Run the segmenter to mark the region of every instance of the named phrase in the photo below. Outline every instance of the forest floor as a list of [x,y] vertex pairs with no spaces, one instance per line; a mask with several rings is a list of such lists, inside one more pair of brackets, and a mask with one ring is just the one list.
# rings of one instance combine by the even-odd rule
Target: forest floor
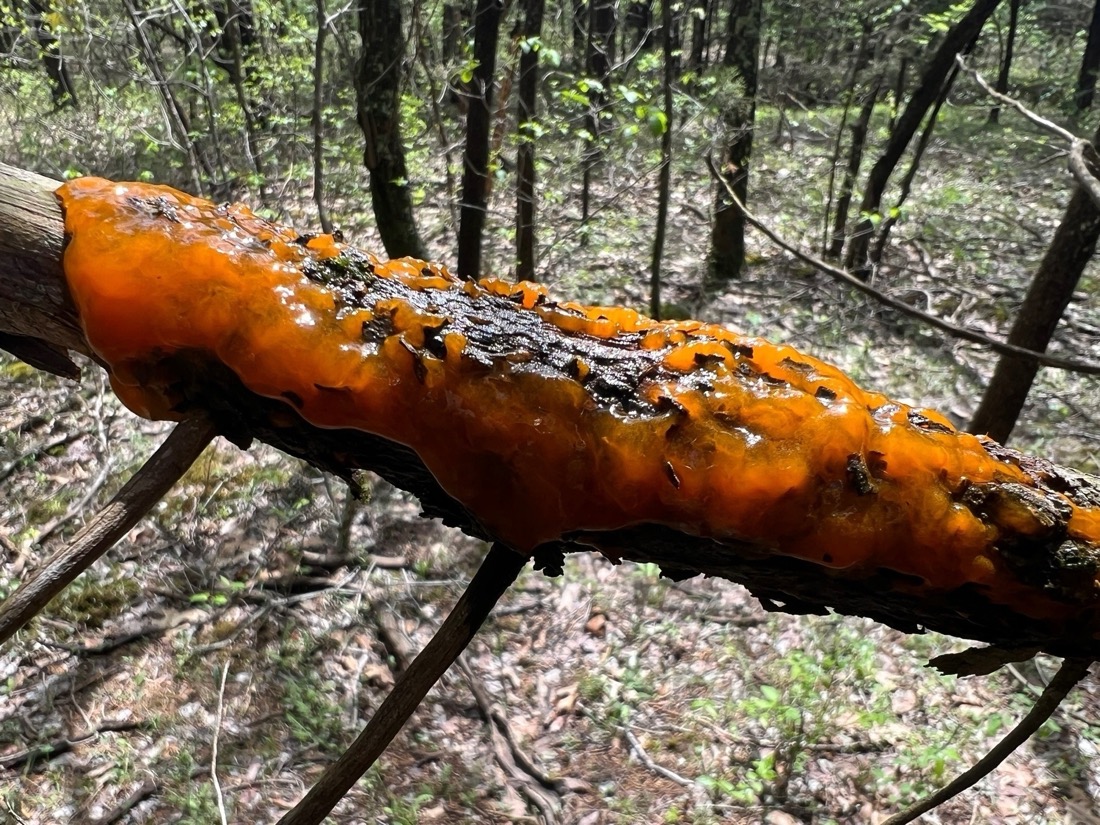
[[[380,761],[338,807],[334,823],[381,823],[875,823],[942,784],[977,759],[1025,712],[1057,664],[1044,657],[980,678],[943,677],[924,665],[929,657],[968,646],[940,635],[907,636],[867,620],[769,614],[739,586],[713,578],[670,583],[653,568],[575,555],[558,579],[527,571],[503,599],[467,653],[435,689]],[[366,502],[352,501],[338,482],[262,446],[243,452],[219,440],[153,513],[0,652],[0,823],[214,823],[276,821],[350,741],[448,611],[485,552],[485,545],[419,517],[415,500],[377,480]],[[877,285],[964,326],[1003,333],[1067,196],[1063,156],[1028,130],[982,130],[981,113],[957,111],[950,141],[936,142]],[[988,351],[949,340],[815,274],[753,235],[747,276],[712,301],[699,300],[709,184],[699,163],[678,177],[666,266],[669,300],[747,333],[785,340],[841,365],[866,385],[966,421],[996,360]],[[76,387],[6,359],[0,367],[0,599],[81,524],[153,450],[167,426],[138,420],[117,403],[94,366]],[[1035,738],[989,778],[923,820],[930,823],[1100,823],[1100,684],[1089,678]],[[602,220],[583,245],[569,208],[548,206],[542,263],[558,296],[644,306],[655,175],[624,182],[608,174],[601,182]],[[818,116],[763,125],[753,194],[757,210],[798,243],[814,243],[828,130]],[[1013,444],[1095,472],[1097,389],[1084,379],[1044,370]],[[1062,327],[1059,352],[1100,359],[1095,273],[1089,273]],[[429,241],[444,259],[449,229],[441,214]],[[490,258],[506,270],[506,232],[490,242]],[[370,231],[349,221],[350,237],[370,246]]]

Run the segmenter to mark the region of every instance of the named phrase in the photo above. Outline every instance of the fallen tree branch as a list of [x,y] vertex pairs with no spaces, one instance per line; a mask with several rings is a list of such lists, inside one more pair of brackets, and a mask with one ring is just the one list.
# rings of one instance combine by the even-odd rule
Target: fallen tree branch
[[[1100,375],[1100,363],[1088,362],[1065,358],[1031,350],[996,339],[979,332],[952,323],[891,296],[865,282],[846,270],[835,266],[803,250],[783,238],[747,208],[730,189],[727,195],[742,213],[747,221],[775,244],[798,259],[835,280],[850,286],[889,307],[959,339],[987,347],[998,353],[1011,355],[1033,361],[1043,366],[1089,375]],[[707,157],[706,162],[713,177],[720,182],[724,181],[711,158]]]
[[507,776],[518,785],[520,791],[538,810],[544,823],[548,825],[559,822],[561,804],[558,795],[562,784],[547,775],[520,749],[506,718],[490,699],[485,689],[464,656],[460,656],[456,665],[465,677],[483,720],[489,725],[489,733],[495,758],[498,764]]
[[371,767],[420,704],[426,694],[467,646],[496,603],[528,562],[525,557],[499,544],[494,544],[466,589],[436,633],[407,669],[399,677],[388,695],[357,738],[297,805],[279,821],[279,825],[316,825],[322,821],[365,772]]
[[[372,470],[420,499],[425,513],[491,543],[512,534],[543,570],[560,570],[564,553],[597,549],[610,559],[651,562],[676,579],[705,573],[743,583],[771,610],[865,615],[909,633],[928,628],[1005,647],[1032,647],[1065,656],[1099,655],[1096,538],[1068,524],[1073,507],[1100,518],[1100,480],[956,432],[941,420],[858,389],[831,367],[793,350],[696,322],[658,324],[625,310],[556,303],[536,287],[492,282],[458,284],[438,265],[406,261],[384,262],[333,241],[264,223],[240,207],[218,207],[163,187],[89,180],[65,189],[92,213],[69,206],[73,241],[65,255],[84,242],[107,244],[98,252],[77,255],[70,277],[95,301],[106,261],[118,261],[117,249],[168,238],[162,264],[179,276],[157,283],[180,294],[150,290],[140,270],[110,267],[144,312],[107,300],[106,309],[125,307],[114,325],[100,317],[99,331],[134,358],[119,360],[127,402],[151,415],[178,416],[201,410],[240,447],[257,438],[356,484],[360,470]],[[263,279],[242,278],[238,264],[197,265],[216,252],[204,238],[227,214],[256,242],[234,249],[231,261],[277,247],[287,258],[279,271],[313,296],[341,306],[352,343],[329,348],[308,340],[293,363],[295,389],[276,380],[257,390],[244,383],[252,367],[226,364],[203,336],[188,345],[144,348],[130,332],[161,341],[163,321],[184,337],[212,319],[202,315],[180,325],[194,278],[222,278],[230,334],[241,333],[245,314],[257,346],[230,348],[251,355],[266,347],[277,377],[289,350],[264,337],[302,330],[262,315],[285,306]],[[926,463],[943,454],[967,470],[939,488],[935,519],[908,509],[928,490],[882,471],[894,461],[866,439],[905,434],[899,464]],[[964,519],[984,546],[964,560],[955,554],[947,517]],[[758,449],[796,458],[789,478]],[[319,379],[349,352],[363,362]],[[352,413],[316,424],[306,413],[336,410]],[[348,387],[351,375],[387,378],[377,385]],[[766,509],[746,503],[746,491],[767,492]],[[824,428],[818,435],[799,424],[806,413]],[[172,221],[176,209],[192,210],[197,222]],[[943,571],[972,570],[976,574],[941,582]],[[847,503],[837,510],[824,489],[838,490]],[[912,536],[925,529],[936,533],[917,548]],[[973,461],[993,470],[975,483]],[[919,477],[943,479],[943,463]],[[858,521],[860,555],[849,554]],[[1008,589],[990,588],[989,568]],[[699,463],[698,444],[717,452]]]
[[216,435],[216,428],[206,418],[194,418],[182,422],[176,426],[153,456],[137,471],[120,491],[66,547],[62,548],[0,605],[0,645],[6,641],[81,573],[120,539],[157,503],[186,471]]
[[971,787],[994,770],[1010,755],[1037,731],[1041,726],[1057,709],[1060,703],[1088,672],[1093,660],[1079,659],[1066,659],[1060,669],[1026,716],[995,746],[975,764],[945,787],[903,811],[885,820],[881,825],[905,825]]
[[77,746],[106,733],[117,733],[138,730],[149,730],[155,728],[152,722],[133,720],[120,720],[118,721],[106,721],[93,729],[70,736],[57,737],[49,742],[36,745],[21,751],[0,757],[0,770],[27,772],[34,769],[39,762],[55,759],[67,753]]

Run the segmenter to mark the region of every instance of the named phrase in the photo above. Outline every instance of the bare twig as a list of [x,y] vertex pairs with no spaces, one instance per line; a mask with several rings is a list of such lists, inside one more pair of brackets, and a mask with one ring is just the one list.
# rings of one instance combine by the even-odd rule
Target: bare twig
[[228,660],[223,667],[220,681],[217,704],[215,722],[212,738],[210,772],[214,788],[221,825],[227,825],[227,817],[222,790],[217,771],[218,743],[224,712],[224,695],[229,666]]
[[55,759],[71,751],[74,747],[107,733],[120,733],[138,730],[149,730],[153,728],[152,722],[140,720],[111,720],[72,736],[62,736],[15,753],[9,754],[0,759],[0,769],[8,771],[22,770],[27,771],[34,767],[38,762]]
[[215,427],[207,419],[197,418],[180,422],[153,456],[140,468],[107,506],[65,547],[60,550],[39,570],[0,606],[0,645],[7,640],[80,574],[132,528],[184,473],[216,435]]
[[650,771],[683,787],[691,788],[695,786],[695,782],[680,775],[654,761],[648,754],[628,725],[623,724],[620,729],[632,751],[641,763]]
[[[1001,341],[967,328],[951,323],[882,292],[844,269],[834,266],[802,250],[784,239],[752,213],[745,206],[727,186],[727,194],[744,215],[745,219],[778,246],[805,263],[841,282],[904,314],[917,319],[956,338],[985,346],[1001,354],[1007,354],[1033,361],[1043,366],[1089,375],[1100,375],[1100,364],[1075,360],[1038,352]],[[712,175],[721,184],[725,184],[712,159],[707,156],[706,161]]]
[[399,679],[359,736],[337,761],[327,771],[299,804],[280,820],[279,825],[316,825],[324,819],[367,769],[371,767],[419,705],[424,696],[467,646],[495,604],[527,563],[527,557],[495,543],[465,591],[437,632]]
[[1066,696],[1087,673],[1092,661],[1085,659],[1066,659],[1060,669],[1026,716],[1005,737],[974,765],[942,789],[900,813],[885,820],[881,825],[905,825],[972,786],[994,770],[1032,735],[1055,711]]
[[968,71],[982,89],[991,97],[1014,108],[1030,122],[1064,140],[1069,144],[1068,163],[1071,172],[1078,183],[1088,194],[1095,205],[1100,209],[1100,181],[1090,167],[1096,167],[1100,160],[1095,149],[1091,143],[1077,136],[1063,127],[1045,118],[1028,108],[1018,100],[994,90],[977,70],[968,69],[962,55],[957,55],[956,61],[964,71]]

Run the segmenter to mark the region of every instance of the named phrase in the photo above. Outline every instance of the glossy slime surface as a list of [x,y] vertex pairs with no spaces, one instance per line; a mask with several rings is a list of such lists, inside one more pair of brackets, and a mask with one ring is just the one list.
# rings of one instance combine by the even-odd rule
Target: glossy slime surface
[[[690,535],[745,541],[852,575],[884,567],[913,577],[915,589],[977,586],[991,600],[1039,617],[1058,617],[1066,607],[1017,576],[999,548],[1008,540],[1043,534],[1048,525],[1012,497],[974,495],[991,484],[1027,491],[1039,484],[1026,470],[992,456],[983,439],[956,431],[943,417],[862,390],[836,368],[792,349],[698,322],[658,323],[627,309],[553,303],[541,286],[498,281],[462,282],[438,265],[407,259],[384,262],[324,235],[306,236],[259,219],[243,206],[218,206],[165,187],[82,178],[60,187],[68,240],[63,267],[89,342],[109,370],[114,391],[139,416],[162,419],[180,418],[172,377],[157,365],[172,352],[200,351],[227,365],[255,394],[280,399],[317,428],[356,428],[411,446],[446,491],[502,540],[522,553],[578,530],[609,530],[642,523],[665,524]],[[1100,514],[1062,497],[1052,506],[1066,518],[1069,539],[1091,549],[1100,538]],[[1095,571],[1089,571],[1076,607],[1095,600]]]

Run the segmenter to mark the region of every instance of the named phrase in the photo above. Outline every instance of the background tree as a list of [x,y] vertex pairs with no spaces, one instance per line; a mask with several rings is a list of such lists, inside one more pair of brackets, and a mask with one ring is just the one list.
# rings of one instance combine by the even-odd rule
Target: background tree
[[536,280],[536,246],[536,217],[537,207],[535,153],[536,140],[539,130],[536,116],[539,81],[537,69],[544,7],[544,0],[527,0],[522,37],[519,73],[519,93],[517,103],[517,152],[516,275],[517,280]]
[[474,15],[474,67],[467,114],[466,140],[463,163],[461,210],[457,256],[457,273],[463,277],[476,278],[482,274],[481,263],[482,233],[485,224],[489,190],[489,146],[497,40],[503,4],[499,0],[479,0]]
[[400,118],[400,96],[405,42],[400,0],[361,3],[358,15],[361,50],[356,72],[357,119],[365,140],[364,163],[370,174],[371,203],[383,245],[391,257],[410,256],[424,258],[426,253],[418,232],[410,195],[409,182]]
[[[748,187],[755,121],[762,6],[761,0],[731,0],[726,50],[723,61],[740,87],[740,95],[730,102],[723,112],[726,144],[722,167],[723,176],[743,203],[747,203]],[[711,238],[709,273],[712,281],[718,282],[739,278],[745,263],[744,216],[729,200],[723,188],[719,186],[716,198],[714,220]]]

